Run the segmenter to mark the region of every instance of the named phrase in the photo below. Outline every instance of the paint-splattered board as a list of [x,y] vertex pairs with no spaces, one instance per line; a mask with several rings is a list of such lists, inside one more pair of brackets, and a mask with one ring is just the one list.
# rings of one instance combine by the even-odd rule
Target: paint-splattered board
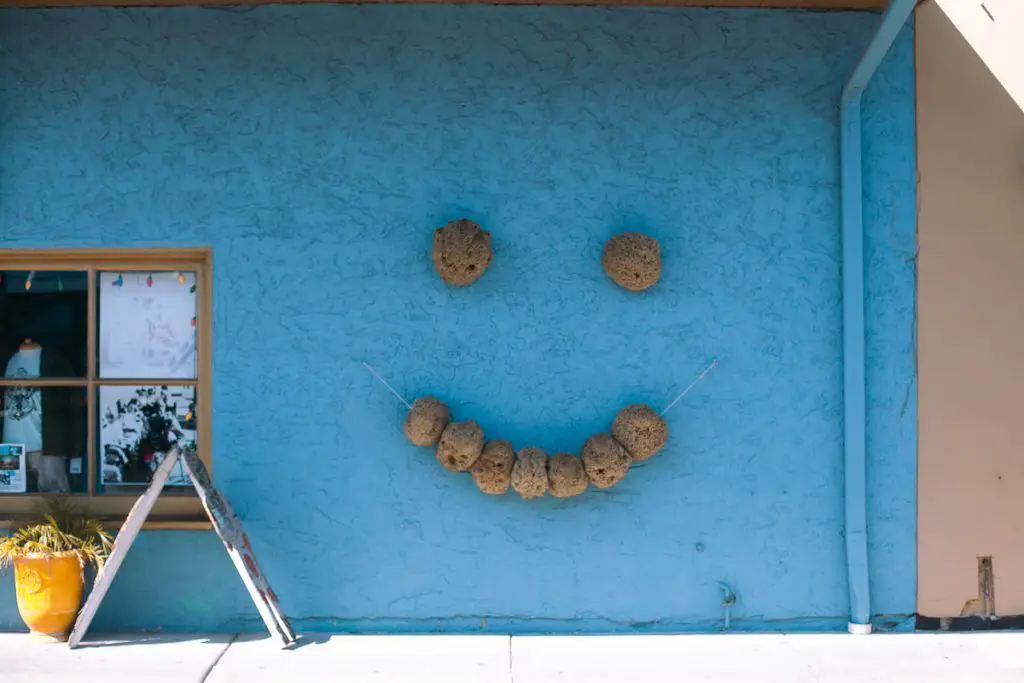
[[275,594],[261,569],[240,521],[225,498],[211,483],[208,472],[204,464],[192,450],[184,450],[181,455],[187,472],[206,510],[215,531],[223,543],[270,633],[278,638],[285,647],[296,641],[294,632],[287,618],[282,612]]
[[212,484],[206,467],[192,450],[176,450],[167,455],[157,469],[146,491],[133,506],[115,539],[110,556],[96,578],[93,588],[77,619],[68,641],[70,648],[77,647],[86,633],[122,562],[152,509],[176,463],[182,462],[200,498],[215,531],[227,550],[270,633],[286,647],[295,642],[295,635],[288,620],[281,610],[275,594],[261,570],[241,523],[224,497]]

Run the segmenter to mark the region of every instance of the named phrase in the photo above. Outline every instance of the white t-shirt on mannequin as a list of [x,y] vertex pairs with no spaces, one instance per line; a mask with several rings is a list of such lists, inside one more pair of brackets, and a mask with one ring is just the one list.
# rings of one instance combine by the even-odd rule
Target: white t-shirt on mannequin
[[[42,406],[40,387],[8,387],[5,391],[5,415],[3,437],[4,443],[24,444],[26,452],[40,451],[42,447]],[[42,350],[40,346],[29,349],[18,350],[9,361],[5,373],[7,378],[38,378],[40,373],[40,365]]]

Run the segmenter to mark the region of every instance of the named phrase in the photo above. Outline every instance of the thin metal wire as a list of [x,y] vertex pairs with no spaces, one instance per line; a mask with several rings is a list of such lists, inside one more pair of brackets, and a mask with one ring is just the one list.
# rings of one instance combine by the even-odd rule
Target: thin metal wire
[[410,403],[404,398],[374,370],[375,369],[363,360],[362,364],[373,376],[376,379],[384,386],[407,408],[411,410],[412,407]]
[[[663,416],[680,401],[720,363],[716,359],[704,369],[696,379],[688,386],[670,403],[661,411],[660,415]],[[408,409],[412,408],[411,404],[400,394],[371,366],[363,360],[362,364],[371,374],[380,383],[397,399]]]
[[704,369],[699,376],[676,397],[659,415],[663,416],[690,392],[698,383],[704,379],[706,375],[718,365],[718,361],[716,358],[711,364]]

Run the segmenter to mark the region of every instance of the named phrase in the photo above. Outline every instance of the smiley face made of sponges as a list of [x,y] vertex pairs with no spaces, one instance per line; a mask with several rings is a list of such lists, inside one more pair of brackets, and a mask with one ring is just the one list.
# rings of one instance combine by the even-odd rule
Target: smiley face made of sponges
[[[668,436],[667,426],[661,416],[646,404],[629,405],[618,412],[609,431],[594,435],[585,442],[579,456],[562,451],[550,456],[542,449],[529,446],[516,451],[511,443],[502,439],[486,440],[482,429],[475,421],[455,422],[446,404],[431,396],[418,399],[412,404],[404,422],[404,433],[415,446],[434,448],[437,461],[450,472],[469,472],[480,491],[489,495],[504,495],[510,487],[526,500],[543,497],[547,492],[556,498],[568,498],[582,494],[592,485],[600,489],[611,488],[625,477],[632,463],[650,458],[664,446]],[[458,219],[434,231],[431,258],[438,275],[448,284],[459,287],[473,284],[483,275],[493,260],[490,233],[469,219]],[[604,246],[602,264],[606,273],[616,284],[631,292],[645,291],[657,283],[661,274],[660,245],[655,239],[637,232],[625,232],[612,237]]]
[[569,498],[584,493],[590,485],[607,490],[625,477],[632,463],[649,459],[665,445],[668,435],[667,425],[660,415],[647,405],[639,404],[629,405],[618,412],[609,431],[596,434],[584,443],[579,457],[570,453],[560,452],[550,456],[542,449],[528,446],[516,452],[510,442],[499,439],[487,441],[481,427],[474,421],[454,422],[447,406],[435,397],[425,396],[413,402],[404,422],[405,435],[417,446],[435,448],[436,459],[446,469],[453,472],[468,472],[481,492],[491,495],[504,495],[510,487],[526,500],[543,497],[547,492],[557,498]]

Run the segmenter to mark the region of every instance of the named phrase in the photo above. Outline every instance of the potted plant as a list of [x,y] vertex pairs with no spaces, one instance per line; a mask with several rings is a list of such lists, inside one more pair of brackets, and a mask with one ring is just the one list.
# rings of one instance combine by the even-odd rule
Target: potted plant
[[34,637],[48,640],[63,641],[67,639],[80,607],[84,588],[86,564],[100,569],[112,549],[112,540],[99,521],[85,516],[63,496],[49,500],[41,520],[23,527],[6,537],[0,538],[0,569],[14,566],[17,601],[20,615]]

